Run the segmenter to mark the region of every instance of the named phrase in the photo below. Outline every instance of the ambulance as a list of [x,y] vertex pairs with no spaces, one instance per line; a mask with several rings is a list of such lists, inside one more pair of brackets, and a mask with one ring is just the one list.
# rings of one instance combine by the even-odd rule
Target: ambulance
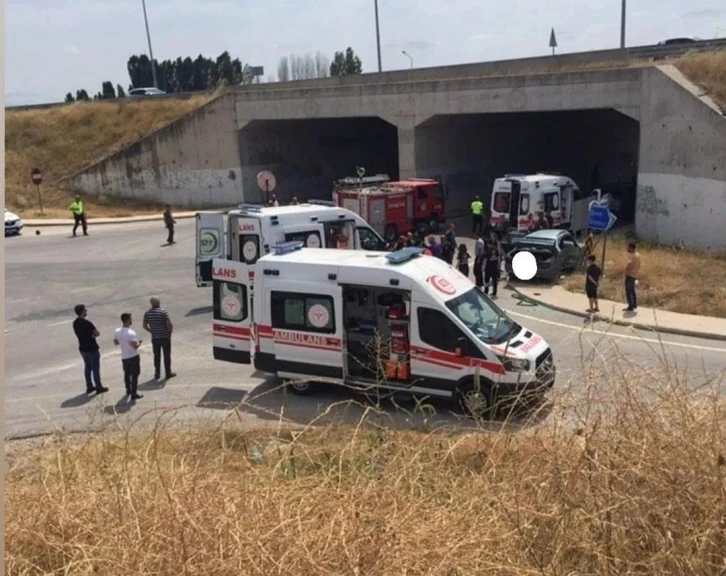
[[256,261],[254,280],[250,280],[246,263],[216,258],[213,263],[213,355],[216,360],[253,365],[257,370],[281,377],[296,394],[310,394],[320,382],[344,385],[364,391],[402,392],[456,400],[470,414],[491,415],[495,404],[507,397],[529,394],[541,395],[554,385],[555,371],[552,351],[543,338],[512,320],[466,277],[440,259],[422,255],[423,249],[414,247],[388,253],[303,248],[302,241],[277,244],[270,253]]
[[241,204],[238,208],[227,213],[196,213],[196,255],[195,259],[196,283],[198,287],[210,286],[212,282],[212,261],[216,258],[224,258],[253,265],[260,256],[270,252],[270,246],[287,241],[301,241],[308,247],[366,250],[386,250],[386,243],[360,216],[329,201],[321,200],[311,200],[303,204],[284,206],[264,206],[252,204]]
[[586,232],[591,201],[606,201],[598,189],[586,197],[571,177],[554,173],[538,173],[532,175],[508,174],[494,181],[491,199],[491,224],[496,227],[506,221],[514,237],[524,235],[535,220],[538,212],[551,214],[554,228],[564,228],[576,235]]

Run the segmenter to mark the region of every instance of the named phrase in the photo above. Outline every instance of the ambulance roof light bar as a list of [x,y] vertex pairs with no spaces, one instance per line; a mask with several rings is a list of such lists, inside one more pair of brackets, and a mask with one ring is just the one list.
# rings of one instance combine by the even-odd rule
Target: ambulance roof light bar
[[424,249],[420,247],[407,247],[402,249],[386,254],[386,259],[392,264],[401,264],[417,257],[424,253]]
[[244,203],[239,205],[238,204],[238,209],[243,211],[261,213],[262,211],[262,206],[254,204],[250,204]]
[[273,248],[274,254],[279,255],[290,253],[296,251],[300,249],[304,246],[304,242],[300,241],[290,241],[286,242],[280,242],[274,245]]

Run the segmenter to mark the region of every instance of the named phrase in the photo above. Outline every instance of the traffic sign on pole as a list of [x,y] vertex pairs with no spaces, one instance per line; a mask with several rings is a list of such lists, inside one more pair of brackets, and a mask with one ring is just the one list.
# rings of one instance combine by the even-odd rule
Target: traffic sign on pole
[[40,170],[36,168],[34,168],[31,172],[31,179],[34,185],[39,185],[42,183],[42,174]]
[[603,232],[610,230],[618,218],[610,212],[607,206],[600,205],[596,203],[591,203],[587,227],[592,230]]

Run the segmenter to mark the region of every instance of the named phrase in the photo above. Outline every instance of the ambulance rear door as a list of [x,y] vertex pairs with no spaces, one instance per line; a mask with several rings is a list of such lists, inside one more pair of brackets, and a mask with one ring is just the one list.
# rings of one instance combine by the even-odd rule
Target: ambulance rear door
[[213,311],[213,357],[217,360],[243,364],[251,364],[252,291],[248,272],[250,267],[243,263],[224,259],[214,259],[212,263]]
[[259,217],[246,214],[235,214],[229,216],[228,231],[230,242],[230,260],[248,265],[246,270],[251,291],[254,280],[254,265],[264,253],[264,246],[266,242],[263,236],[262,223]]
[[218,213],[196,213],[196,245],[195,266],[196,286],[203,287],[212,285],[212,262],[214,258],[227,258],[227,238],[225,230],[226,214]]

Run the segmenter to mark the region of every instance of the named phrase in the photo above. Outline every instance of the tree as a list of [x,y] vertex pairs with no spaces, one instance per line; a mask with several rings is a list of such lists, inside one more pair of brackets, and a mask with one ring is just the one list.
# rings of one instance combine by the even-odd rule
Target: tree
[[314,55],[309,53],[303,55],[293,54],[288,57],[282,57],[278,64],[278,78],[280,81],[301,80],[327,77],[329,72],[329,60],[322,53],[318,52]]
[[75,99],[72,93],[70,92],[68,92],[65,97],[65,100],[63,100],[67,103],[71,103],[75,101]]
[[109,81],[104,81],[102,84],[101,99],[116,99],[116,92],[113,83]]
[[361,74],[362,72],[362,63],[359,57],[354,52],[352,48],[348,47],[345,52],[335,52],[333,61],[330,65],[330,76],[343,76]]
[[126,97],[125,91],[124,91],[123,87],[119,84],[117,84],[116,88],[117,96],[118,98],[122,98]]
[[81,89],[76,91],[76,101],[89,101],[90,99],[89,95],[85,89]]
[[288,58],[287,56],[283,56],[279,61],[277,69],[278,81],[282,82],[286,82],[290,80],[290,70]]

